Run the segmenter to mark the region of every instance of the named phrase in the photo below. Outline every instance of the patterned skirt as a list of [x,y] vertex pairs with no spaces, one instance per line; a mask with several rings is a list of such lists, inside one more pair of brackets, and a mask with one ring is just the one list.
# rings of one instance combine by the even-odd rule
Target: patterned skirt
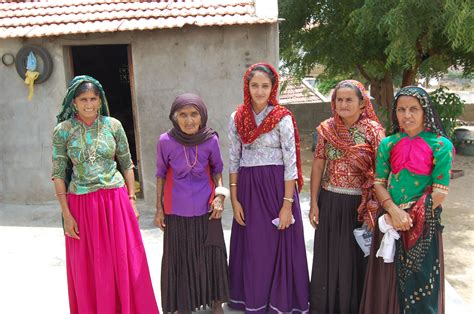
[[[376,258],[376,253],[382,241],[383,235],[376,225],[369,259],[362,298],[359,313],[362,314],[377,314],[381,313],[392,314],[400,314],[402,310],[399,302],[400,298],[398,290],[396,263],[384,263],[383,258]],[[404,313],[436,313],[445,314],[445,304],[444,265],[443,244],[441,231],[436,231],[436,245],[437,255],[439,259],[436,268],[439,268],[436,281],[439,286],[435,297],[432,302],[428,302],[423,305],[419,304],[412,309],[404,309]],[[405,295],[402,300],[408,299],[413,300],[416,305],[416,295],[410,299],[410,295]],[[421,297],[426,293],[418,291]],[[420,287],[425,288],[425,284],[420,283]],[[384,290],[384,294],[379,292]]]

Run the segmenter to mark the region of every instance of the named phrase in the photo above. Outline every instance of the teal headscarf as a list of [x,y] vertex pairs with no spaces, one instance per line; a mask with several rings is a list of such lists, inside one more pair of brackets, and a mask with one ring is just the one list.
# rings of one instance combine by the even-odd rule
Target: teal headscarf
[[[92,77],[85,75],[80,75],[82,76],[77,76],[72,79],[68,86],[67,93],[63,101],[60,113],[56,116],[58,124],[71,118],[75,115],[75,109],[74,111],[73,101],[76,90],[81,84],[85,82],[89,82],[97,86],[100,93],[101,105],[100,109],[99,114],[103,116],[110,116],[109,112],[108,103],[102,86],[99,81],[98,81]],[[71,179],[72,173],[72,164],[70,160],[68,160],[68,164],[66,167],[66,175],[65,179],[66,187],[67,188]]]
[[67,93],[63,101],[60,113],[56,116],[58,124],[64,121],[69,119],[75,115],[75,111],[73,105],[73,101],[76,90],[81,84],[85,82],[89,82],[97,86],[100,93],[101,105],[99,114],[103,116],[110,116],[108,104],[103,88],[99,81],[98,81],[92,77],[84,75],[74,77],[68,85]]

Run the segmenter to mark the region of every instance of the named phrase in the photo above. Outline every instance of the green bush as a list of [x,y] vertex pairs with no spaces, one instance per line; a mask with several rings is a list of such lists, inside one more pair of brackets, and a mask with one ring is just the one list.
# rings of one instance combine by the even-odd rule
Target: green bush
[[454,143],[455,139],[454,134],[454,130],[457,125],[457,118],[463,114],[464,108],[464,101],[462,101],[458,95],[454,93],[450,93],[447,87],[442,86],[429,94],[434,105],[445,128],[447,135]]

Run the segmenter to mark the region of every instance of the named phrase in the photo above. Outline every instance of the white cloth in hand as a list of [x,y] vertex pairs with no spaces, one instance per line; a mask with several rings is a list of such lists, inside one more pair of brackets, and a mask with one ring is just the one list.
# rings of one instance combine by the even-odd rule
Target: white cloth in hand
[[400,237],[399,233],[390,225],[386,223],[385,216],[386,215],[382,215],[378,220],[378,225],[379,229],[384,235],[381,242],[380,246],[376,254],[376,257],[382,257],[385,263],[393,263],[394,259],[395,251],[395,241],[399,239]]

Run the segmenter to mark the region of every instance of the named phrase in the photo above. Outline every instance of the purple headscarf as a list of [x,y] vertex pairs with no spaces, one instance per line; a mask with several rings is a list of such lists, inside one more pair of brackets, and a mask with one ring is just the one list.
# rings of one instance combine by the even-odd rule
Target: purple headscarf
[[[198,145],[213,137],[214,135],[218,135],[216,131],[206,126],[207,120],[208,120],[207,109],[201,97],[195,94],[190,93],[186,93],[178,96],[174,101],[171,107],[170,111],[169,118],[173,124],[173,128],[168,131],[168,134],[180,143],[184,145]],[[180,128],[174,117],[175,112],[189,105],[193,105],[198,111],[201,117],[201,124],[199,130],[194,135],[189,135],[183,132]]]

